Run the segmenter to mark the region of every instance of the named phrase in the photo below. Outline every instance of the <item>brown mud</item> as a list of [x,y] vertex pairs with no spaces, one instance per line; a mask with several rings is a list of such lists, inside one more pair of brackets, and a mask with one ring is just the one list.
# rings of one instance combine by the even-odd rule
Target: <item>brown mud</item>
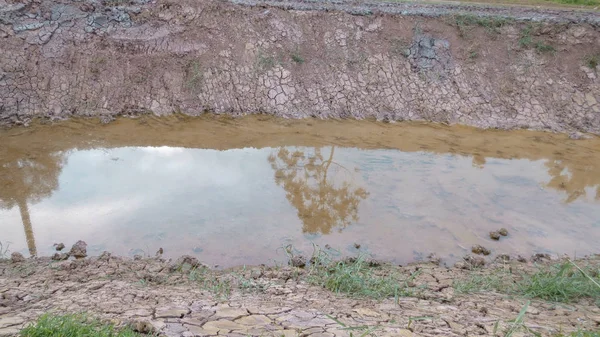
[[33,117],[61,119],[73,116],[97,116],[108,122],[116,115],[169,114],[176,112],[193,115],[211,112],[219,114],[240,115],[261,113],[290,118],[304,117],[390,120],[424,120],[489,128],[600,132],[600,86],[597,78],[599,45],[598,13],[593,11],[566,11],[545,9],[378,2],[250,1],[121,1],[85,2],[63,1],[0,1],[0,123],[5,125],[28,124]]
[[[410,296],[377,301],[333,293],[309,284],[310,270],[290,267],[253,267],[218,271],[207,269],[189,269],[190,265],[175,263],[158,258],[125,259],[105,253],[101,257],[57,262],[44,258],[27,259],[23,261],[0,260],[0,336],[10,336],[43,313],[52,312],[61,314],[85,312],[120,325],[130,324],[142,331],[153,331],[169,336],[350,336],[370,330],[374,336],[482,336],[505,335],[527,299],[492,292],[464,295],[456,292],[452,283],[475,273],[485,276],[500,272],[522,273],[537,268],[528,263],[496,262],[478,271],[441,267],[433,263],[423,263],[401,267],[386,265],[373,268],[373,272],[397,275],[398,279],[411,279],[409,286],[418,290]],[[600,323],[600,310],[591,298],[568,304],[533,300],[527,310],[523,325],[544,337],[579,330],[597,330]],[[597,265],[600,261],[596,255],[578,263]],[[557,262],[542,260],[537,267]],[[526,336],[525,331],[518,331],[514,336]]]

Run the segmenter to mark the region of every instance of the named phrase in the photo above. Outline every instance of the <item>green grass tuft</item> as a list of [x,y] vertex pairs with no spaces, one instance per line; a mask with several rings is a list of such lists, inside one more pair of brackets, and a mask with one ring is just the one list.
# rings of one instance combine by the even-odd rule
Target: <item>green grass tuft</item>
[[412,289],[408,287],[408,283],[414,275],[405,280],[395,274],[388,274],[379,268],[370,265],[363,255],[359,255],[357,259],[348,259],[334,263],[330,263],[323,260],[319,260],[311,266],[308,279],[310,283],[320,286],[333,292],[346,294],[355,297],[365,297],[377,299],[381,299],[393,297],[397,298],[403,296],[412,296]]
[[472,293],[484,291],[491,291],[557,302],[572,302],[584,298],[599,299],[600,295],[599,277],[600,269],[593,267],[581,268],[570,261],[559,264],[541,268],[533,273],[519,275],[506,272],[502,272],[486,275],[475,272],[466,279],[454,281],[453,286],[458,293]]
[[537,52],[542,53],[554,53],[556,50],[553,46],[546,44],[545,43],[541,41],[537,41],[535,44],[535,48]]
[[592,69],[596,69],[600,63],[600,54],[594,54],[596,55],[591,55],[587,56],[585,60],[585,64],[590,68]]
[[298,64],[301,64],[305,62],[304,58],[298,53],[296,52],[291,55],[292,62],[293,61]]
[[28,326],[20,331],[20,336],[25,337],[78,337],[82,336],[91,337],[139,337],[143,336],[128,328],[120,329],[115,328],[114,325],[101,323],[100,321],[89,318],[83,315],[58,315],[44,314],[35,323]]
[[507,18],[491,16],[478,16],[470,14],[460,14],[454,16],[454,23],[458,28],[462,37],[465,34],[469,28],[477,26],[485,28],[489,33],[499,33],[499,28],[500,28],[512,22],[513,20]]
[[[525,276],[521,281],[516,284],[516,291],[525,296],[532,298],[538,298],[550,301],[561,302],[569,302],[578,300],[582,298],[600,298],[600,288],[595,282],[582,272],[576,269],[569,261],[565,263],[553,266],[548,269],[543,269],[538,271],[533,274]],[[598,270],[588,268],[587,274],[593,274],[598,281]]]

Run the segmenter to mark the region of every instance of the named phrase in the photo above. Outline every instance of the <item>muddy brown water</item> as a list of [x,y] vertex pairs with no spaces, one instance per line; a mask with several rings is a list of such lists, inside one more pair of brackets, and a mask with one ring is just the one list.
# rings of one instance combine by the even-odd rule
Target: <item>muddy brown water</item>
[[[529,255],[536,252],[577,255],[596,253],[600,239],[600,139],[572,140],[565,135],[526,131],[487,131],[464,127],[411,123],[388,124],[369,121],[284,120],[261,116],[238,118],[208,116],[197,118],[176,116],[161,118],[120,119],[105,126],[93,120],[77,120],[48,125],[37,123],[29,127],[0,130],[0,242],[11,251],[48,256],[53,250],[53,243],[64,242],[68,246],[81,238],[89,243],[88,252],[95,255],[107,250],[120,255],[153,254],[162,246],[167,256],[195,255],[207,264],[225,266],[284,262],[286,245],[310,255],[314,245],[331,247],[332,255],[354,255],[360,250],[376,258],[402,263],[418,260],[433,252],[450,263],[469,252],[472,244],[482,244],[497,253]],[[507,228],[510,235],[496,242],[489,239],[488,232],[503,227]]]

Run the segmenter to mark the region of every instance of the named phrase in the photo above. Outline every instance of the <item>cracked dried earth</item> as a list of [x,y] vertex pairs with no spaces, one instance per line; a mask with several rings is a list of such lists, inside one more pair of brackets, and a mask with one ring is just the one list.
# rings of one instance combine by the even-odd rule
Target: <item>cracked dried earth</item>
[[108,122],[116,115],[182,113],[196,115],[206,112],[236,115],[262,113],[290,118],[375,118],[379,120],[424,120],[489,128],[600,132],[600,90],[595,59],[599,51],[598,12],[523,8],[367,2],[347,3],[266,1],[131,1],[128,6],[119,1],[0,1],[0,124],[28,124],[33,117],[60,119],[72,116],[96,116]]
[[[154,331],[167,336],[343,336],[370,331],[376,336],[474,336],[493,335],[494,330],[502,331],[509,327],[525,303],[525,299],[489,292],[481,294],[461,295],[454,291],[452,282],[472,272],[459,267],[445,268],[430,262],[400,267],[381,265],[378,270],[406,276],[417,273],[412,282],[419,289],[418,296],[391,298],[379,301],[355,298],[330,292],[305,282],[311,269],[257,267],[220,271],[204,269],[203,277],[231,284],[230,292],[220,292],[202,285],[183,265],[157,258],[131,260],[104,253],[101,257],[57,262],[46,258],[27,259],[21,262],[0,261],[0,335],[7,336],[17,334],[19,329],[45,312],[70,313],[85,312],[117,324],[130,324],[141,331]],[[571,305],[533,300],[527,311],[525,321],[526,327],[543,335],[587,329],[597,329],[600,322],[600,310],[591,298]],[[532,269],[532,264],[512,262],[508,263],[492,263],[482,270],[483,274],[510,268],[514,271]],[[586,262],[599,263],[598,257],[589,257]]]

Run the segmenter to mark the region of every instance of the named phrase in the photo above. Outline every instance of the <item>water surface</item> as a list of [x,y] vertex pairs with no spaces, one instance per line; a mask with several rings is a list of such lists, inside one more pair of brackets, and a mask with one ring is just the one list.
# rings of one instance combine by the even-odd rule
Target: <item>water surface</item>
[[[121,255],[152,254],[161,246],[167,256],[194,255],[206,263],[224,266],[271,263],[285,259],[282,247],[290,245],[310,256],[313,244],[331,247],[333,254],[354,255],[359,249],[379,258],[400,263],[420,260],[433,251],[450,263],[468,252],[472,244],[482,244],[497,253],[530,255],[535,252],[576,255],[596,253],[600,235],[600,148],[598,140],[572,141],[562,135],[525,131],[503,132],[418,124],[386,124],[363,121],[289,121],[257,117],[236,119],[209,117],[194,119],[176,117],[159,119],[120,120],[104,127],[87,120],[0,131],[0,178],[0,241],[13,251],[41,255],[51,254],[53,242],[71,244],[80,238],[88,242],[91,255],[107,250]],[[488,238],[488,231],[506,227],[511,234],[497,243]]]

